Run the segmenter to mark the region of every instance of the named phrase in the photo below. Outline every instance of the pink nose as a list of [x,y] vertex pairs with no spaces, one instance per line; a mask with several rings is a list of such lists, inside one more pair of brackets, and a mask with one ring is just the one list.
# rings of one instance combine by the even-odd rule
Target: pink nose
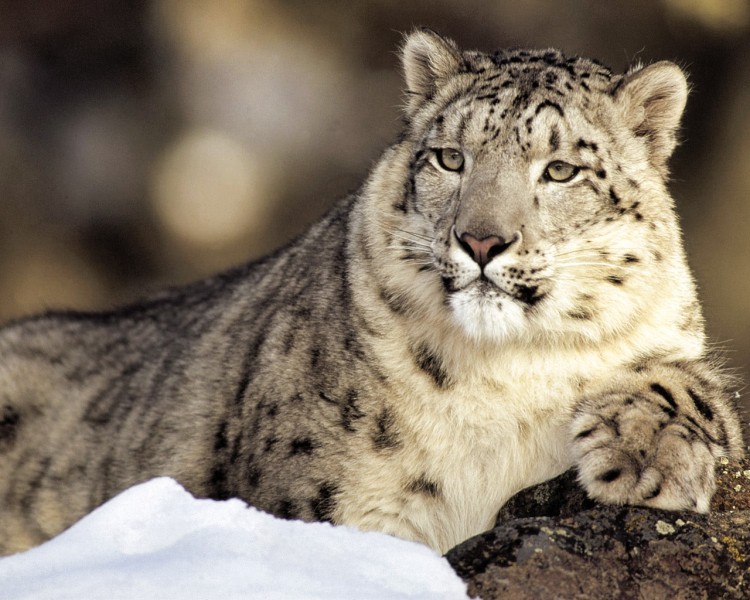
[[480,240],[469,233],[462,233],[458,239],[462,247],[479,266],[483,268],[496,256],[505,251],[511,244],[511,242],[506,242],[504,238],[494,235],[486,237]]

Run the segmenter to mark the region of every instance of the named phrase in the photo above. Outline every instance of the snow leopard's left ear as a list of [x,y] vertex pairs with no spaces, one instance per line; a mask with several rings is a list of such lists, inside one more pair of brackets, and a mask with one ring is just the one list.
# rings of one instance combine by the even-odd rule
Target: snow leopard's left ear
[[454,41],[442,37],[430,29],[424,28],[407,35],[402,50],[402,61],[407,89],[407,98],[406,113],[410,118],[423,103],[431,98],[439,85],[453,75],[458,72],[461,64],[461,54]]
[[663,61],[649,66],[633,70],[626,74],[614,90],[615,101],[621,105],[626,122],[636,136],[643,138],[649,147],[651,163],[666,175],[666,164],[677,143],[677,130],[687,100],[688,86],[686,78],[682,70],[674,63]]

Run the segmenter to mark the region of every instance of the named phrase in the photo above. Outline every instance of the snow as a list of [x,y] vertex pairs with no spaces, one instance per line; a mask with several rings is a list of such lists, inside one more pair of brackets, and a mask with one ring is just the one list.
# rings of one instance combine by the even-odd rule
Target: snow
[[125,491],[51,541],[23,553],[0,559],[0,596],[3,600],[130,599],[230,600],[235,598],[272,600],[353,599],[466,600],[466,586],[452,570],[446,560],[427,547],[381,534],[327,524],[280,520],[244,504],[241,500],[216,501],[194,498],[172,479],[158,478]]

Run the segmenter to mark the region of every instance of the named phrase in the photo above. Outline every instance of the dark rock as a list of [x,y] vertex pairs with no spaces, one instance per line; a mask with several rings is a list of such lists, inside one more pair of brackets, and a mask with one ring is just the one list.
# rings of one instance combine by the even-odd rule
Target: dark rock
[[719,488],[708,516],[687,512],[671,512],[635,507],[621,507],[598,505],[587,499],[571,472],[522,492],[504,506],[498,525],[492,530],[470,539],[451,550],[446,556],[460,576],[469,584],[469,594],[487,600],[497,598],[528,599],[544,598],[705,599],[750,598],[750,462],[719,464]]
[[596,502],[588,498],[583,488],[578,485],[575,471],[571,470],[553,479],[521,491],[511,498],[502,508],[497,519],[497,525],[501,525],[513,519],[525,517],[537,517],[541,516],[556,517],[571,516],[596,506]]

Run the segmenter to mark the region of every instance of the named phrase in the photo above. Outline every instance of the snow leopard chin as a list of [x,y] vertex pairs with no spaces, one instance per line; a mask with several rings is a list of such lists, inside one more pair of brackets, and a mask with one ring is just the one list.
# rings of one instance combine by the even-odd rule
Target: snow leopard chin
[[515,338],[521,337],[528,330],[528,320],[520,303],[505,295],[488,295],[477,289],[466,289],[453,295],[450,300],[450,304],[453,316],[459,327],[472,341],[495,344],[502,343]]

